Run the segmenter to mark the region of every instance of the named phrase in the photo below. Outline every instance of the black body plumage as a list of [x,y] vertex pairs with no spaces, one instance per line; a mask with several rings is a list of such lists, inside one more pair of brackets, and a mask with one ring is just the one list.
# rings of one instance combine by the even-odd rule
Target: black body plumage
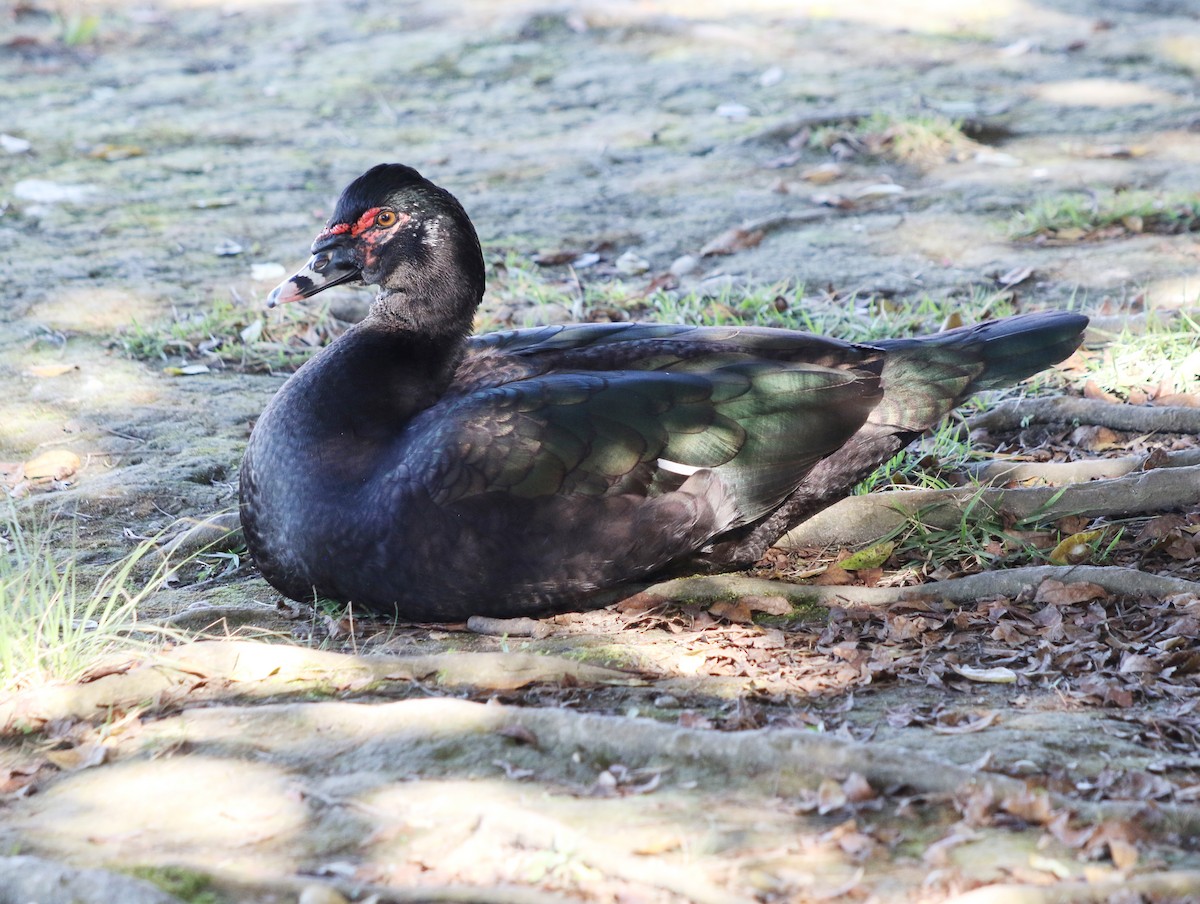
[[1067,357],[1078,344],[1087,318],[1070,312],[1024,315],[927,337],[856,344],[786,330],[641,324],[579,324],[467,337],[483,288],[483,262],[475,232],[458,202],[405,166],[375,167],[345,190],[308,266],[272,294],[285,302],[356,275],[383,287],[370,315],[297,371],[266,408],[251,437],[241,472],[242,518],[251,552],[267,581],[292,598],[329,597],[408,620],[452,621],[472,615],[517,616],[605,602],[620,585],[688,571],[733,569],[751,563],[783,532],[846,494],[863,477],[974,392],[1010,384]]

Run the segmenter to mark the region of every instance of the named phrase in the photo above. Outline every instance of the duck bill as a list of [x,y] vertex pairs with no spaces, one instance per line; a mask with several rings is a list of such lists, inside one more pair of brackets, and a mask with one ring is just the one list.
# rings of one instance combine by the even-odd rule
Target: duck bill
[[348,282],[361,279],[361,271],[357,266],[341,257],[336,248],[319,251],[313,256],[304,267],[273,289],[267,298],[267,306],[271,307],[308,298],[328,288]]

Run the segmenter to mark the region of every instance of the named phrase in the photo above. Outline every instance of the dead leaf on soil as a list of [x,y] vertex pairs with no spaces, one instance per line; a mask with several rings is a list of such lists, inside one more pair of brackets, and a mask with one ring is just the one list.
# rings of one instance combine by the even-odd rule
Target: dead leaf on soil
[[50,378],[60,376],[70,372],[79,370],[79,365],[73,364],[48,364],[44,365],[31,365],[28,369],[28,373],[35,377],[44,378]]
[[531,730],[525,726],[518,723],[512,723],[501,727],[497,730],[497,734],[517,742],[535,749],[541,749],[537,738]]
[[1079,582],[1068,584],[1059,581],[1048,579],[1040,584],[1036,592],[1034,602],[1045,603],[1057,606],[1067,605],[1090,601],[1107,599],[1109,595],[1105,589],[1096,584],[1087,582]]
[[976,668],[965,665],[952,664],[952,669],[962,677],[975,682],[1001,684],[1015,683],[1017,676],[1013,670],[1007,667],[983,668]]
[[535,264],[542,267],[559,266],[570,263],[578,258],[581,252],[577,250],[567,249],[553,251],[543,252],[533,255],[532,259]]
[[1088,380],[1085,384],[1083,390],[1083,396],[1088,399],[1111,402],[1109,403],[1120,404],[1124,401],[1120,397],[1101,388],[1099,384],[1093,380]]
[[1116,432],[1107,427],[1090,425],[1085,425],[1076,428],[1071,435],[1071,443],[1083,449],[1090,451],[1102,451],[1120,446],[1122,441]]
[[855,571],[876,568],[883,565],[891,555],[895,548],[895,543],[891,541],[885,541],[858,551],[837,563],[840,568],[849,571]]
[[633,853],[644,856],[654,856],[680,850],[683,846],[683,839],[677,834],[663,834],[642,843],[633,849]]
[[984,730],[999,722],[999,713],[993,709],[981,713],[977,712],[961,713],[957,712],[941,714],[938,719],[931,727],[935,733],[947,735],[955,735],[966,734]]
[[753,613],[758,612],[782,617],[791,613],[792,607],[784,596],[765,596],[747,595],[734,600],[718,601],[707,610],[711,614],[742,625],[753,621]]
[[1092,552],[1091,544],[1098,540],[1105,532],[1101,529],[1074,533],[1062,540],[1051,552],[1048,557],[1049,563],[1057,565],[1076,565],[1084,563],[1091,558]]
[[1000,809],[1028,823],[1038,825],[1047,825],[1057,815],[1051,805],[1049,796],[1045,791],[1031,789],[1027,789],[1021,792],[1004,797],[999,804]]
[[47,451],[24,463],[24,475],[26,479],[35,480],[62,480],[74,474],[81,465],[81,460],[74,452],[59,449]]
[[821,586],[840,586],[854,584],[854,576],[847,571],[838,564],[832,564],[812,581],[813,584]]
[[835,779],[827,777],[820,784],[817,790],[817,812],[821,815],[825,815],[846,805],[848,799],[842,784]]
[[1115,867],[1123,872],[1131,870],[1138,863],[1138,852],[1136,847],[1128,841],[1116,838],[1111,838],[1108,843],[1109,855]]
[[1190,407],[1200,407],[1200,397],[1195,394],[1187,393],[1167,393],[1155,396],[1151,401],[1151,404],[1157,406]]
[[827,162],[805,170],[801,174],[801,178],[808,182],[818,185],[823,185],[831,183],[843,177],[845,173],[844,168],[836,162]]
[[104,744],[88,743],[62,750],[52,750],[45,753],[46,759],[61,770],[66,771],[76,771],[101,765],[108,760],[109,750]]
[[861,773],[851,772],[842,784],[846,799],[851,803],[860,803],[875,799],[878,795],[867,779]]
[[757,246],[763,240],[765,233],[761,230],[748,231],[740,227],[733,227],[720,234],[702,247],[700,253],[702,257],[721,255],[728,255]]

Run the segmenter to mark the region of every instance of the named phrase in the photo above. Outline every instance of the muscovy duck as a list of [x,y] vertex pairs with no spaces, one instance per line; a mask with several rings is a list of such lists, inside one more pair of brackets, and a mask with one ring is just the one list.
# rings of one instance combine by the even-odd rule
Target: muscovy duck
[[306,265],[271,293],[269,304],[291,302],[352,280],[382,287],[369,315],[300,368],[275,395],[253,429],[241,470],[241,515],[249,548],[264,577],[283,594],[302,601],[324,596],[409,621],[457,621],[473,615],[533,615],[612,602],[620,586],[684,572],[732,570],[753,563],[786,530],[827,506],[974,392],[1008,385],[1066,358],[1078,345],[1088,318],[1071,312],[1022,315],[924,337],[857,344],[783,329],[632,323],[562,325],[468,336],[484,291],[485,267],[476,231],[458,200],[405,165],[385,164],[371,169],[345,188]]

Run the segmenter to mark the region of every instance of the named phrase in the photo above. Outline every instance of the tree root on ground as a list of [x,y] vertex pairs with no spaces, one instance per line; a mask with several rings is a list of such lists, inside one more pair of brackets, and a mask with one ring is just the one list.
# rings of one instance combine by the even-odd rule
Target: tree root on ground
[[1047,565],[990,571],[946,580],[902,587],[830,586],[792,584],[777,580],[735,575],[696,576],[678,579],[647,587],[641,592],[665,602],[710,601],[742,596],[781,596],[794,604],[849,607],[854,606],[882,607],[907,601],[936,599],[951,603],[970,603],[995,597],[1014,597],[1036,589],[1043,581],[1054,580],[1066,583],[1093,583],[1114,594],[1160,598],[1181,593],[1200,593],[1200,582],[1158,575],[1115,566],[1051,566]]
[[992,485],[1014,482],[1022,483],[1031,482],[1059,486],[1099,479],[1119,478],[1138,471],[1160,468],[1175,468],[1200,464],[1200,449],[1189,449],[1152,457],[1148,455],[1114,458],[1086,459],[1064,462],[1039,462],[997,459],[969,464],[955,471],[981,484]]
[[784,547],[855,546],[875,541],[915,519],[933,528],[957,528],[966,518],[987,516],[999,520],[1020,521],[1032,519],[1051,521],[1067,516],[1123,516],[1175,510],[1200,504],[1200,464],[1139,471],[1119,478],[1075,484],[1064,487],[1035,487],[1014,489],[972,488],[941,490],[902,490],[847,497],[809,519],[785,535],[777,545]]
[[0,703],[0,734],[21,733],[57,719],[104,720],[114,711],[146,710],[152,700],[155,712],[206,701],[269,697],[287,694],[371,690],[399,681],[435,680],[441,685],[511,691],[535,683],[571,683],[582,685],[644,683],[638,675],[558,657],[521,652],[499,653],[448,653],[419,656],[355,656],[287,645],[228,640],[186,643],[141,663],[130,663],[127,669],[74,685],[44,685],[11,695]]
[[1000,884],[986,886],[951,898],[944,904],[1105,904],[1110,901],[1131,899],[1156,901],[1165,898],[1181,900],[1200,900],[1200,871],[1175,871],[1136,875],[1110,882],[1064,882],[1046,885]]
[[[649,719],[580,712],[563,708],[535,708],[443,698],[421,698],[387,702],[285,703],[190,709],[181,716],[195,746],[208,736],[225,738],[224,731],[209,731],[213,723],[238,725],[238,748],[268,759],[277,748],[291,757],[297,754],[293,741],[278,726],[297,722],[297,710],[306,707],[304,721],[330,746],[337,731],[347,733],[345,743],[353,745],[355,725],[370,726],[371,733],[392,738],[415,762],[425,755],[413,745],[438,745],[447,737],[526,738],[541,762],[567,762],[584,750],[589,762],[619,764],[631,771],[647,769],[669,772],[673,783],[710,782],[714,776],[724,776],[731,790],[741,784],[758,787],[768,781],[771,795],[787,797],[815,790],[826,777],[841,780],[856,772],[881,794],[912,793],[944,797],[980,793],[1003,809],[1007,800],[1023,802],[1043,794],[1049,819],[1067,812],[1090,824],[1116,819],[1136,819],[1142,830],[1159,835],[1200,832],[1200,805],[1136,800],[1088,801],[1034,788],[1022,779],[950,762],[907,746],[863,743],[805,729],[769,728],[734,731],[690,728]],[[381,748],[374,753],[385,760],[395,753]]]
[[1072,397],[1019,398],[1004,402],[989,410],[968,419],[969,428],[1000,432],[1017,430],[1034,423],[1078,423],[1144,433],[1165,433],[1200,434],[1200,408],[1176,406],[1138,406]]

